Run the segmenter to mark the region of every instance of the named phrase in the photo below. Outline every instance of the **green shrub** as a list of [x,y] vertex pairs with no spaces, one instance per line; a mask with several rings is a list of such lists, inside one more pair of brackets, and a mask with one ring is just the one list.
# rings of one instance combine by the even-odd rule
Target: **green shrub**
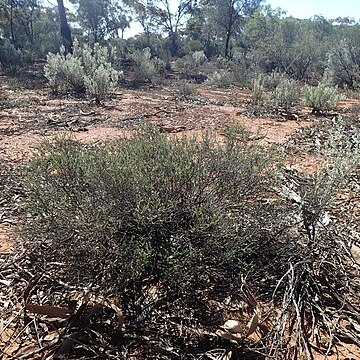
[[330,85],[353,90],[358,90],[360,87],[360,43],[356,35],[356,42],[350,37],[341,41],[338,45],[335,45],[328,55],[328,60],[324,75],[324,81]]
[[259,104],[263,102],[264,101],[265,91],[264,82],[264,78],[262,74],[259,74],[259,75],[255,77],[252,83],[252,99],[254,103]]
[[229,133],[224,146],[219,146],[209,135],[200,142],[194,139],[171,139],[149,127],[131,139],[120,141],[117,145],[100,148],[90,148],[73,141],[64,139],[51,144],[45,144],[38,155],[30,162],[26,184],[28,194],[27,207],[30,217],[25,233],[32,252],[39,255],[45,245],[47,249],[46,259],[38,257],[39,262],[61,258],[66,265],[68,274],[82,282],[93,281],[104,291],[110,290],[119,293],[127,289],[136,289],[141,293],[142,282],[147,279],[165,286],[169,294],[181,293],[191,298],[197,291],[210,291],[219,286],[229,289],[245,267],[244,257],[258,233],[262,233],[264,217],[257,209],[262,205],[260,201],[253,201],[267,195],[270,181],[269,157],[260,149]]
[[305,85],[302,92],[302,96],[304,105],[311,108],[313,113],[325,112],[331,110],[335,109],[337,107],[338,103],[341,99],[341,95],[339,93],[337,88],[333,87],[326,86],[325,84],[320,84],[316,86]]
[[195,86],[190,82],[186,80],[183,80],[179,81],[177,86],[178,94],[179,99],[183,100],[187,100],[193,98],[197,93]]
[[283,79],[279,83],[271,93],[270,98],[271,103],[276,107],[280,107],[287,110],[291,108],[298,100],[299,96],[299,92],[297,84],[294,80]]
[[17,72],[19,68],[23,65],[24,61],[24,56],[21,50],[15,48],[14,44],[11,44],[9,40],[5,39],[0,39],[0,71],[4,71],[6,72],[13,73]]
[[209,75],[207,81],[206,79],[206,83],[210,86],[212,86],[222,88],[226,88],[230,87],[233,83],[233,79],[232,74],[229,73],[224,71],[216,71]]
[[47,63],[44,68],[46,77],[50,85],[54,91],[73,91],[76,93],[85,93],[90,97],[94,99],[97,103],[101,103],[117,85],[119,74],[112,66],[109,60],[109,54],[107,49],[95,43],[93,50],[87,45],[80,45],[78,41],[74,41],[74,54],[65,54],[65,49],[62,47],[59,54],[48,54],[47,59]]
[[149,82],[155,84],[159,82],[163,76],[165,72],[165,63],[161,60],[157,58],[152,57],[150,48],[146,48],[142,50],[135,50],[129,57],[132,63],[134,71],[134,78],[135,82],[139,83],[144,82]]
[[203,64],[207,61],[207,59],[203,51],[196,51],[191,54],[188,54],[180,58],[176,61],[176,64],[178,68],[186,73],[188,73],[198,69],[199,66]]
[[287,75],[281,72],[274,71],[269,74],[263,75],[263,82],[265,89],[269,91],[273,91],[282,83],[289,79]]

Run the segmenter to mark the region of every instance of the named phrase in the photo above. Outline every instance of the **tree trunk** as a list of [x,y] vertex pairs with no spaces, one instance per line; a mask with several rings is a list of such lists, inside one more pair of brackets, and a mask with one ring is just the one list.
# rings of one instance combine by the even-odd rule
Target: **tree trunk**
[[16,45],[14,30],[14,26],[13,11],[13,0],[11,0],[10,3],[10,29],[12,42],[15,47]]
[[73,47],[73,43],[71,33],[71,31],[68,24],[64,5],[62,0],[57,0],[60,20],[60,31],[62,39],[63,44],[65,48],[66,53],[72,53]]
[[232,31],[227,31],[226,35],[225,50],[225,54],[224,54],[226,59],[230,59],[231,57],[230,48],[231,32]]

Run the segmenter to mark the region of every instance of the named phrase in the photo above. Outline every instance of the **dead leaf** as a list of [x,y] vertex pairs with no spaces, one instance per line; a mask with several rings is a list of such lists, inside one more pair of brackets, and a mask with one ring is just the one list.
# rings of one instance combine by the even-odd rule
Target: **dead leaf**
[[73,312],[73,311],[67,308],[56,307],[56,306],[41,305],[31,304],[29,303],[25,305],[25,309],[33,313],[50,316],[51,317],[63,318],[67,318],[74,313]]
[[259,317],[257,312],[255,312],[255,313],[247,325],[248,329],[247,333],[245,334],[245,338],[249,336],[254,333],[257,329],[259,324]]
[[234,333],[240,334],[244,332],[244,327],[242,323],[240,321],[236,320],[227,320],[222,327],[223,327],[224,330],[229,333],[236,334]]
[[59,337],[59,334],[57,332],[53,332],[53,333],[48,334],[44,337],[41,339],[44,341],[50,342],[54,340]]
[[238,334],[232,334],[225,331],[219,330],[217,330],[216,333],[219,336],[225,339],[229,340],[238,341],[236,342],[241,342],[243,338]]

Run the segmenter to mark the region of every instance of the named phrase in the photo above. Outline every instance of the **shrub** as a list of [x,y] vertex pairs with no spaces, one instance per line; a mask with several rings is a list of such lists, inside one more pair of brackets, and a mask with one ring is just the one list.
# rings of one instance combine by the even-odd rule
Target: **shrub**
[[358,39],[354,42],[349,36],[347,39],[342,41],[332,49],[328,55],[328,60],[324,75],[324,81],[330,85],[337,86],[354,90],[358,90],[360,86],[360,44]]
[[297,84],[294,80],[282,79],[279,83],[271,93],[270,98],[271,103],[276,107],[281,107],[287,110],[291,108],[295,104],[299,97],[299,93]]
[[142,50],[135,50],[129,57],[132,63],[135,75],[134,81],[138,83],[145,82],[149,82],[153,84],[158,83],[163,76],[165,69],[165,63],[161,60],[157,58],[152,57],[150,48],[146,48]]
[[63,139],[51,144],[44,145],[39,154],[29,165],[29,175],[26,180],[28,193],[29,226],[25,232],[32,251],[41,253],[43,245],[47,247],[47,261],[63,254],[69,273],[85,282],[95,280],[104,291],[110,290],[118,293],[131,288],[141,293],[142,282],[150,278],[152,282],[164,285],[170,294],[182,294],[190,298],[198,291],[210,291],[218,286],[229,287],[238,277],[243,266],[241,254],[245,252],[257,231],[262,232],[263,215],[256,215],[256,210],[261,204],[252,200],[264,196],[269,186],[269,158],[258,148],[229,135],[224,146],[220,146],[209,136],[199,142],[194,139],[170,139],[151,127],[131,139],[121,141],[118,145],[99,148],[88,148],[75,141]]
[[263,82],[265,89],[269,91],[273,91],[282,83],[289,79],[287,75],[281,72],[274,71],[269,74],[263,75]]
[[254,78],[252,85],[252,100],[257,104],[261,104],[259,103],[263,102],[265,93],[264,82],[264,78],[262,74],[260,74]]
[[213,86],[221,88],[227,88],[231,86],[233,82],[233,79],[231,74],[227,72],[221,71],[223,72],[216,71],[209,75],[207,81],[206,79],[206,83],[210,86]]
[[117,85],[119,74],[112,66],[109,60],[109,54],[107,49],[95,43],[93,50],[87,45],[80,45],[78,41],[74,41],[74,54],[65,54],[65,49],[62,47],[59,54],[48,54],[47,59],[47,63],[44,68],[46,77],[51,87],[56,91],[73,91],[76,93],[85,93],[90,97],[95,99],[96,103],[101,103]]
[[186,55],[181,58],[179,58],[176,62],[177,67],[186,73],[188,73],[198,69],[199,66],[203,64],[207,61],[207,59],[203,51],[196,51],[191,54]]
[[302,92],[303,101],[304,105],[312,108],[312,113],[318,113],[327,111],[335,109],[337,107],[338,103],[341,99],[341,95],[339,93],[337,88],[333,87],[326,86],[325,84],[320,84],[315,87],[313,86],[305,85]]
[[[150,333],[175,349],[177,357],[197,356],[199,348],[209,353],[215,348],[228,349],[232,345],[221,338],[193,336],[193,328],[200,328],[213,333],[229,316],[229,308],[246,308],[239,319],[245,328],[250,318],[252,330],[258,330],[262,337],[260,346],[238,333],[238,342],[232,349],[238,350],[243,345],[270,358],[279,359],[313,357],[315,351],[308,343],[321,328],[323,348],[332,349],[334,332],[342,337],[356,338],[359,321],[357,313],[349,310],[358,306],[354,294],[359,293],[359,285],[349,247],[353,239],[350,224],[342,228],[339,219],[328,222],[325,211],[336,207],[338,188],[345,185],[359,160],[359,150],[350,143],[329,156],[326,167],[320,173],[299,180],[299,174],[294,178],[282,179],[282,187],[276,179],[279,169],[263,149],[252,145],[247,131],[240,127],[225,130],[221,146],[210,136],[204,136],[201,141],[187,138],[169,138],[152,128],[143,128],[139,134],[112,146],[96,147],[65,139],[43,145],[38,155],[30,162],[25,180],[27,217],[23,233],[32,269],[56,270],[56,287],[65,277],[67,290],[74,284],[82,290],[91,284],[91,290],[119,299],[126,321],[125,334],[119,342],[114,328],[105,325],[101,345],[115,344],[117,357],[136,351],[137,357],[145,358],[154,347],[154,341],[144,341],[145,335]],[[97,331],[103,331],[91,308],[91,321],[81,314],[82,318],[69,326],[69,335],[75,334],[88,323],[87,332],[95,324]],[[334,317],[347,319],[356,326],[349,327],[330,320]],[[243,279],[244,274],[254,293],[261,297],[258,303]],[[234,335],[218,330],[217,335],[229,339]],[[93,346],[95,340],[83,337],[86,346]],[[258,327],[257,320],[260,316],[269,318]],[[47,282],[54,286],[54,277],[46,276]],[[270,310],[260,307],[260,303],[270,303]],[[341,128],[335,139],[345,135]],[[162,357],[172,359],[175,351]],[[140,341],[131,336],[135,330]],[[208,319],[216,310],[216,317]],[[190,331],[184,332],[184,323]],[[297,346],[288,346],[292,341]]]
[[194,84],[186,80],[180,80],[177,86],[179,97],[180,99],[185,100],[191,99],[193,97],[197,94],[196,88],[195,88]]
[[15,48],[14,44],[11,44],[9,40],[5,39],[0,39],[0,69],[10,73],[15,73],[24,62],[24,56],[21,50]]

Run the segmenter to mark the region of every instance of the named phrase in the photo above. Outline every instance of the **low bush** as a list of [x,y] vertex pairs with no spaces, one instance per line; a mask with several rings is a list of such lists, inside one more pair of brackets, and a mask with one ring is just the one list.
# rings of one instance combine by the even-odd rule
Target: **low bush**
[[159,82],[163,77],[165,73],[165,63],[161,60],[157,58],[152,57],[150,48],[146,48],[142,50],[135,50],[130,54],[129,58],[132,64],[135,76],[133,80],[137,83],[150,82],[151,84],[155,84]]
[[289,80],[289,77],[285,74],[281,72],[274,71],[270,73],[262,75],[263,77],[263,84],[266,90],[271,92],[275,90],[279,85],[286,82],[286,80]]
[[47,63],[44,68],[46,77],[50,85],[54,91],[72,91],[80,94],[84,93],[97,102],[95,103],[100,103],[107,98],[109,94],[116,86],[120,73],[113,68],[110,62],[109,53],[107,49],[95,43],[93,50],[87,45],[80,45],[78,41],[74,41],[74,54],[65,54],[65,49],[62,47],[59,54],[48,54],[47,59]]
[[178,59],[176,62],[177,67],[182,71],[186,73],[190,73],[198,69],[200,65],[204,64],[207,60],[207,59],[203,51],[196,51],[192,53],[184,56]]
[[339,93],[337,88],[333,87],[326,86],[325,84],[320,84],[316,86],[305,85],[302,91],[303,104],[308,107],[312,108],[312,113],[319,113],[328,111],[336,109],[338,104],[341,99],[341,95]]
[[[22,233],[32,267],[40,266],[43,271],[55,267],[58,279],[111,296],[117,295],[126,322],[125,335],[114,345],[113,339],[103,338],[115,347],[118,355],[134,351],[134,341],[140,337],[142,355],[152,348],[153,340],[143,341],[143,335],[150,334],[176,349],[163,357],[173,359],[175,351],[185,358],[200,350],[209,353],[215,348],[233,349],[242,359],[244,346],[276,359],[294,358],[315,352],[309,340],[321,330],[321,339],[324,349],[331,349],[334,339],[331,334],[356,338],[356,328],[346,328],[328,319],[346,317],[358,327],[358,318],[352,298],[360,290],[349,249],[349,228],[342,229],[339,222],[328,220],[327,211],[336,205],[338,189],[345,185],[359,159],[359,150],[350,144],[330,155],[326,165],[320,172],[299,181],[284,172],[280,184],[279,169],[269,152],[252,144],[248,132],[241,127],[226,129],[221,145],[210,134],[200,139],[170,138],[151,127],[144,128],[136,135],[111,146],[96,147],[65,139],[43,145],[34,159],[30,161],[25,181],[27,214]],[[247,308],[253,319],[263,316],[268,318],[260,326],[252,319],[251,323],[263,336],[261,342],[251,343],[242,337],[235,346],[213,335],[229,316],[229,309]],[[259,296],[259,302],[251,295],[244,281],[244,275],[254,292]],[[202,336],[193,336],[194,329],[205,329]],[[260,302],[266,303],[267,313],[262,313]],[[225,333],[224,339],[233,336]]]
[[233,83],[233,78],[232,74],[226,71],[216,71],[211,74],[207,77],[206,83],[207,85],[222,88],[226,88],[230,87]]
[[69,273],[83,281],[96,281],[103,291],[110,289],[119,294],[129,287],[140,293],[143,282],[148,280],[165,285],[169,293],[192,298],[195,292],[212,290],[219,287],[228,289],[239,280],[239,273],[247,267],[243,260],[255,234],[262,232],[264,217],[256,211],[261,205],[252,199],[265,196],[270,182],[269,158],[258,148],[229,135],[225,147],[220,147],[209,136],[199,143],[194,139],[173,140],[151,128],[131,139],[121,141],[117,146],[88,149],[79,143],[69,140],[61,140],[44,146],[37,157],[30,163],[27,187],[29,195],[28,208],[33,217],[26,232],[32,248],[35,252],[46,246],[49,256],[55,258],[64,254]]
[[252,85],[252,99],[255,104],[261,104],[264,100],[265,95],[264,78],[262,74],[258,74],[253,80]]
[[197,93],[196,89],[193,83],[190,82],[186,80],[182,80],[178,82],[177,86],[178,98],[181,100],[187,100],[193,98]]
[[286,110],[290,109],[298,101],[299,97],[299,91],[297,83],[294,80],[282,79],[272,92],[271,91],[270,98],[271,104],[276,107],[280,107]]
[[11,44],[9,40],[5,39],[0,39],[0,70],[9,73],[16,73],[19,69],[24,63],[24,55],[21,50],[15,48],[14,44]]

